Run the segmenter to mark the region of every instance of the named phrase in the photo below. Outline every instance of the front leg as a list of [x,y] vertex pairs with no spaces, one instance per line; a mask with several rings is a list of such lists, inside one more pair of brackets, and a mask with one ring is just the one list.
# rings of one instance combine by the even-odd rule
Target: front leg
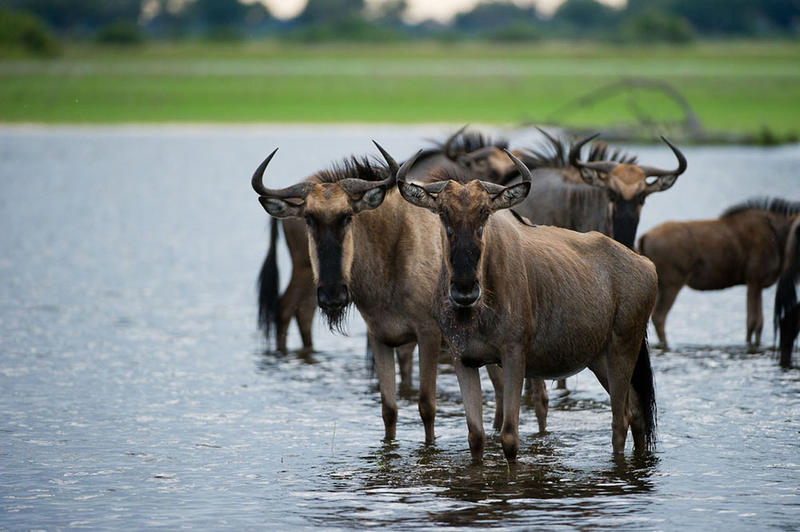
[[468,440],[473,461],[478,462],[482,461],[485,438],[482,422],[482,398],[480,380],[478,368],[464,366],[459,356],[453,355],[453,361],[454,367],[458,380],[466,415],[468,430]]
[[514,347],[503,360],[504,397],[503,402],[503,424],[500,437],[506,459],[510,462],[515,462],[519,446],[519,412],[525,372],[525,359],[521,347]]
[[495,364],[490,364],[485,366],[488,374],[493,386],[495,394],[495,403],[496,405],[493,426],[494,431],[500,431],[502,427],[503,413],[503,371],[501,367]]
[[372,348],[374,361],[379,383],[382,407],[382,413],[385,429],[385,440],[391,440],[395,439],[398,410],[395,393],[396,395],[396,391],[394,349],[381,342],[373,334],[368,334],[369,343]]

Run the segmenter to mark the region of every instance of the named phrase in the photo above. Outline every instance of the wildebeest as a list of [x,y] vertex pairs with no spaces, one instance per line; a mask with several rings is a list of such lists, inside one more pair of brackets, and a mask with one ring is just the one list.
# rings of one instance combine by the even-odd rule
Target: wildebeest
[[[570,145],[567,140],[555,138],[542,129],[537,128],[547,140],[547,144],[527,150],[512,150],[534,173],[532,193],[514,210],[535,224],[552,225],[582,232],[599,231],[633,249],[642,207],[647,197],[653,193],[669,189],[686,169],[687,163],[681,151],[665,138],[661,137],[678,159],[678,167],[672,171],[638,164],[637,158],[616,150],[612,152],[605,143],[591,143],[585,162],[580,159],[582,148],[599,135],[592,135]],[[489,146],[461,156],[459,160],[474,172],[482,175],[499,184],[507,184],[518,178],[519,174],[499,148]],[[533,387],[540,388],[541,384],[529,380],[528,387]],[[557,387],[565,388],[566,382],[560,379]]]
[[782,367],[790,367],[794,345],[800,331],[800,305],[797,298],[797,293],[795,285],[800,274],[800,216],[797,216],[790,229],[786,244],[783,271],[777,285],[775,301],[774,324],[780,352],[780,363]]
[[652,319],[661,344],[666,347],[665,324],[667,315],[683,285],[699,290],[718,290],[741,284],[747,285],[747,308],[746,341],[750,348],[759,347],[763,325],[762,304],[762,290],[776,282],[783,268],[785,251],[791,225],[800,212],[800,202],[793,203],[780,199],[759,198],[746,201],[729,208],[717,219],[664,223],[650,230],[639,239],[638,248],[641,253],[651,259],[657,268],[659,280],[659,292]]
[[[277,351],[287,352],[286,339],[291,320],[295,319],[300,332],[304,350],[313,350],[312,325],[317,306],[305,224],[299,218],[280,219],[272,218],[268,249],[258,277],[258,322],[268,342],[274,333]],[[466,125],[443,141],[436,143],[434,147],[424,150],[408,173],[408,179],[414,180],[423,179],[433,168],[462,168],[457,161],[460,156],[488,146],[506,147],[508,143],[504,139],[494,140],[478,132],[465,132]],[[276,246],[281,225],[292,264],[291,280],[283,294],[279,293],[279,279]],[[402,385],[408,388],[411,384],[411,356],[415,346],[413,343],[397,349]],[[314,181],[313,175],[309,180]]]
[[315,174],[311,179],[281,190],[268,189],[263,184],[263,174],[275,151],[254,172],[252,183],[262,205],[270,215],[280,218],[304,218],[308,228],[310,259],[316,284],[317,301],[323,314],[334,329],[341,323],[350,304],[354,303],[366,323],[378,377],[386,439],[395,438],[397,413],[393,348],[415,342],[419,345],[419,409],[425,428],[425,441],[432,442],[434,438],[435,390],[438,356],[442,345],[441,332],[433,314],[433,295],[436,284],[435,277],[441,262],[440,241],[437,232],[429,230],[437,222],[432,214],[424,214],[401,199],[394,185],[396,176],[405,176],[415,160],[411,159],[400,168],[386,152],[378,146],[388,166],[376,166],[365,160],[351,159],[339,167]]
[[656,419],[654,386],[646,339],[647,322],[657,294],[656,272],[651,262],[600,233],[580,233],[550,226],[528,226],[506,209],[523,202],[531,187],[531,175],[523,163],[506,151],[523,178],[521,182],[507,187],[477,180],[466,182],[443,171],[438,182],[420,185],[397,178],[401,194],[409,202],[440,218],[439,242],[428,244],[444,253],[432,280],[436,281],[435,314],[450,348],[465,407],[472,459],[482,459],[485,436],[482,425],[480,380],[477,367],[495,363],[503,367],[503,419],[500,437],[505,456],[510,461],[515,460],[518,449],[518,419],[523,380],[526,375],[541,379],[564,378],[589,366],[610,395],[612,414],[612,441],[614,453],[622,453],[630,425],[636,449],[651,448],[654,442]]
[[[589,136],[571,145],[562,139],[557,139],[540,129],[549,144],[544,147],[527,150],[511,150],[535,173],[531,195],[514,210],[535,224],[552,225],[582,232],[595,230],[604,233],[632,249],[642,207],[649,194],[669,189],[686,169],[687,162],[680,150],[662,136],[664,141],[674,153],[678,161],[678,167],[672,171],[637,164],[636,158],[618,150],[611,152],[605,143],[593,143],[590,147],[587,159],[582,162],[580,155],[582,148],[599,134]],[[486,179],[499,184],[508,184],[520,175],[498,147],[489,146],[459,157],[461,162]]]

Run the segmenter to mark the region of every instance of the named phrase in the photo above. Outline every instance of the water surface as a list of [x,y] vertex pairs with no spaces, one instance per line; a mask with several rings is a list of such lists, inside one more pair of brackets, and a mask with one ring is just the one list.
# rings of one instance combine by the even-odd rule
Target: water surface
[[[374,137],[399,158],[412,154],[425,137],[441,138],[450,128],[435,126],[291,126],[49,127],[0,127],[0,281],[0,528],[230,528],[391,527],[404,529],[441,527],[685,529],[794,529],[800,517],[800,371],[779,369],[773,352],[745,353],[745,288],[705,293],[683,290],[668,319],[674,350],[654,353],[661,443],[653,456],[613,461],[610,442],[610,408],[606,395],[589,372],[570,379],[568,395],[551,389],[550,433],[538,435],[532,406],[523,406],[519,463],[509,468],[495,439],[488,442],[484,465],[471,465],[457,383],[446,363],[440,369],[436,444],[426,447],[413,396],[402,398],[396,442],[384,443],[377,386],[365,369],[363,321],[354,316],[346,338],[315,324],[316,354],[270,354],[255,328],[255,279],[265,250],[267,219],[248,183],[252,170],[275,145],[282,147],[267,173],[270,185],[288,185],[348,153],[375,152],[369,141]],[[710,147],[685,149],[690,168],[671,190],[648,198],[640,228],[643,232],[664,220],[715,217],[727,206],[757,194],[800,199],[797,174],[800,145],[775,148]],[[647,164],[671,167],[675,162],[665,146],[630,147]],[[531,142],[533,132],[510,132],[514,143]],[[765,291],[765,323],[770,324],[772,289]],[[485,424],[489,427],[494,403],[486,391]],[[287,281],[288,258],[280,247],[282,274]],[[292,327],[289,345],[300,346],[299,336]],[[764,342],[773,343],[768,324]]]

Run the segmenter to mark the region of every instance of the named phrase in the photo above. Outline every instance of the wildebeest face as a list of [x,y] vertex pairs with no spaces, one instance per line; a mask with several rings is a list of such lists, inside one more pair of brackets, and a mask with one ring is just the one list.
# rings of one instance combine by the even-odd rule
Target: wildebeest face
[[[286,189],[276,190],[267,189],[262,182],[264,170],[274,154],[274,151],[255,172],[253,179],[253,187],[259,194],[259,200],[266,211],[276,218],[301,217],[305,219],[308,230],[309,253],[314,277],[317,284],[317,301],[331,328],[340,329],[350,301],[349,286],[354,253],[354,244],[351,222],[360,212],[377,208],[384,200],[387,188],[394,183],[394,170],[385,181],[371,181],[350,178],[321,183],[305,182]],[[391,159],[390,166],[396,164]]]
[[597,135],[586,138],[575,144],[570,151],[569,160],[572,165],[579,169],[582,179],[588,184],[605,189],[609,201],[607,209],[607,225],[612,237],[629,248],[633,248],[642,206],[647,196],[652,193],[666,190],[672,186],[679,175],[685,171],[687,163],[682,153],[664,137],[661,138],[671,149],[678,160],[678,167],[674,170],[664,170],[657,168],[613,161],[592,161],[584,163],[579,160],[580,148]]
[[452,180],[437,182],[422,186],[398,180],[398,188],[405,199],[415,205],[426,208],[440,216],[443,243],[444,264],[449,282],[449,298],[455,306],[464,308],[476,305],[481,295],[481,278],[484,243],[484,229],[492,212],[514,206],[524,200],[530,189],[530,172],[519,160],[508,154],[520,170],[525,181],[506,187],[477,180],[462,184]]
[[[465,154],[458,158],[458,162],[463,166],[467,168],[475,175],[482,179],[497,183],[501,183],[506,182],[509,175],[515,172],[515,165],[506,155],[502,149],[494,146],[490,146]],[[519,156],[519,153],[512,150],[513,155]]]

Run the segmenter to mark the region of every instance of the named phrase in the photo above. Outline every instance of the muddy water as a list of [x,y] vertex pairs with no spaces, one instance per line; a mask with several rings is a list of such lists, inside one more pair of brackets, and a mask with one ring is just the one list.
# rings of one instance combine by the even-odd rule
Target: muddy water
[[[550,433],[538,435],[532,405],[522,407],[520,463],[507,467],[498,442],[489,441],[484,465],[471,465],[457,383],[446,364],[440,370],[436,445],[425,446],[413,396],[402,398],[396,442],[383,443],[377,386],[365,370],[363,323],[352,317],[348,337],[334,336],[317,323],[314,355],[268,353],[255,328],[254,282],[265,248],[266,218],[247,183],[253,168],[274,145],[282,148],[270,168],[271,184],[289,184],[347,153],[369,151],[372,137],[401,157],[410,154],[424,137],[439,137],[448,130],[437,126],[55,128],[7,127],[0,129],[0,281],[0,528],[230,528],[391,527],[404,529],[445,527],[684,529],[793,529],[800,518],[800,371],[779,369],[773,353],[747,354],[744,349],[745,293],[741,287],[714,293],[682,292],[668,321],[674,351],[653,353],[659,411],[660,446],[653,456],[613,461],[610,450],[610,409],[606,395],[588,372],[570,379],[568,395],[551,389]],[[797,173],[800,145],[777,148],[688,148],[689,170],[671,190],[648,199],[642,221],[643,231],[664,220],[716,216],[725,206],[751,196],[767,194],[799,199]],[[657,146],[633,148],[648,165],[672,165],[670,151]],[[511,132],[520,144],[534,138],[529,132]],[[492,396],[485,392],[487,427],[493,408]],[[289,268],[281,247],[282,275]],[[289,345],[301,345],[294,329]]]

